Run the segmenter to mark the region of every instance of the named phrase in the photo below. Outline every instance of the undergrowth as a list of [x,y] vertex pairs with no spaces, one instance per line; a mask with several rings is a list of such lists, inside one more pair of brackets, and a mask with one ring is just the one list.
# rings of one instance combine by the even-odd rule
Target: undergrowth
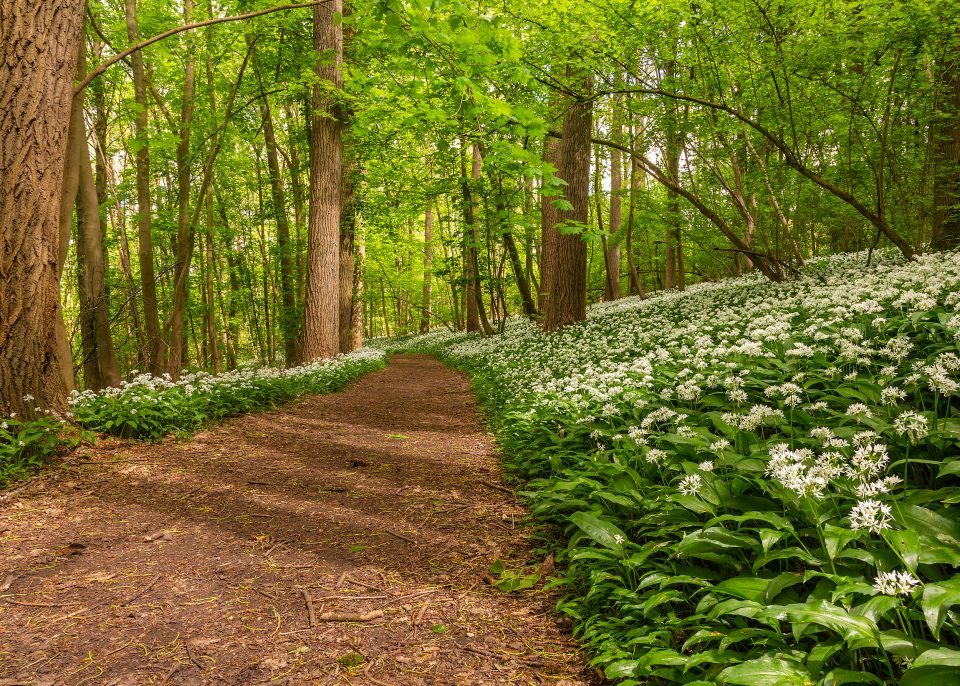
[[502,336],[482,337],[440,332],[381,346],[433,352],[471,375],[512,468],[527,481],[523,491],[539,521],[563,528],[567,542],[556,558],[567,567],[562,608],[606,675],[623,683],[783,685],[824,684],[950,685],[960,680],[960,526],[955,515],[960,496],[960,383],[960,255],[948,252],[906,263],[887,255],[868,269],[861,254],[812,260],[797,280],[777,285],[753,276],[595,306],[587,321],[545,337],[529,322],[514,320]]
[[196,371],[173,382],[168,375],[158,377],[133,371],[130,380],[99,392],[86,391],[73,394],[70,399],[71,411],[64,417],[37,407],[38,419],[25,419],[12,416],[0,422],[0,487],[30,475],[45,464],[57,451],[73,445],[92,432],[110,434],[126,438],[153,440],[175,432],[191,433],[212,422],[241,413],[265,410],[307,394],[337,391],[364,374],[385,366],[385,355],[377,350],[363,349],[356,352],[287,369],[244,367],[218,376]]

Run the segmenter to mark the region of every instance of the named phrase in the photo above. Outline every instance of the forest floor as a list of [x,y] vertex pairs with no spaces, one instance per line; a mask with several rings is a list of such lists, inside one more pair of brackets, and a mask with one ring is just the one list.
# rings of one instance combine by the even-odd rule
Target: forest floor
[[556,599],[538,590],[508,594],[488,585],[487,567],[498,559],[510,566],[537,565],[529,529],[519,524],[526,514],[516,498],[501,490],[494,444],[484,431],[466,378],[426,356],[397,356],[385,370],[368,375],[340,393],[311,397],[269,412],[232,419],[185,442],[170,439],[158,445],[111,441],[73,455],[66,465],[0,498],[0,685],[53,685],[314,684],[446,685],[541,684],[584,686],[591,678],[553,609]]

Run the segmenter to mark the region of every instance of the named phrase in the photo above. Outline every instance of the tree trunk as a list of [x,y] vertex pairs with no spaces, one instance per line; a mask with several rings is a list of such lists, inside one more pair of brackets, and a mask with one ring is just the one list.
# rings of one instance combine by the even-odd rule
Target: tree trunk
[[[554,203],[556,196],[546,194],[542,188],[540,195],[541,207],[541,236],[540,259],[540,286],[538,308],[541,314],[545,313],[548,303],[551,298],[553,289],[553,279],[556,268],[556,247],[557,233],[555,226],[558,222],[558,211]],[[544,162],[553,166],[559,172],[559,164],[561,141],[548,135],[544,140]]]
[[[622,224],[622,161],[620,151],[612,148],[610,152],[611,170],[609,220],[609,236],[605,247],[604,254],[607,279],[605,286],[605,300],[619,300],[622,296],[620,278],[621,255],[619,234]],[[614,127],[613,136],[614,140],[618,140],[622,133],[622,126],[618,120]]]
[[213,192],[212,188],[208,188],[206,195],[206,220],[205,243],[206,273],[206,330],[211,364],[214,374],[220,374],[222,367],[222,360],[216,323],[216,293],[214,275],[215,266],[214,251],[214,225]]
[[[160,331],[152,236],[152,209],[148,131],[149,115],[147,93],[142,52],[138,50],[130,56],[137,110],[134,117],[134,134],[137,141],[137,148],[135,153],[138,208],[138,255],[146,341],[146,357],[148,370],[155,375],[161,373],[162,343]],[[136,0],[124,0],[124,5],[128,39],[131,44],[139,43],[140,39],[136,9]]]
[[355,177],[357,172],[355,153],[352,144],[348,143],[343,146],[340,183],[340,195],[339,264],[338,292],[339,314],[339,350],[342,354],[353,350],[353,337],[351,333],[355,279],[355,267],[356,199]]
[[945,250],[960,247],[960,27],[955,32],[952,48],[941,64],[937,111],[937,122],[934,127],[935,137],[933,142],[935,163],[933,232],[931,246],[934,250]]
[[365,242],[362,236],[356,239],[356,256],[354,260],[354,289],[352,303],[351,322],[351,331],[352,335],[351,350],[357,350],[363,346],[364,328],[364,305],[365,275],[364,271],[365,261]]
[[[170,319],[170,342],[168,371],[174,379],[178,377],[182,367],[186,364],[184,338],[184,320],[189,294],[189,276],[194,240],[194,228],[191,224],[190,192],[191,188],[190,157],[190,141],[195,95],[195,51],[192,33],[187,33],[188,42],[182,100],[179,141],[176,151],[178,202],[178,220],[176,242],[173,301]],[[183,0],[185,24],[193,21],[193,0]],[[202,202],[202,196],[198,196],[197,203]]]
[[[476,202],[471,184],[475,186],[481,175],[482,161],[478,146],[474,144],[472,150],[471,176],[467,180],[465,166],[462,170],[462,189],[464,206],[465,238],[466,243],[465,256],[465,277],[467,281],[467,331],[482,331],[487,335],[492,335],[494,331],[488,320],[484,303],[479,267],[478,246],[479,239]],[[474,318],[471,326],[471,313]],[[466,162],[461,158],[462,164]]]
[[[564,197],[573,209],[557,211],[557,219],[561,222],[573,222],[584,226],[589,219],[590,164],[592,128],[592,100],[574,102],[568,109],[564,119],[559,161],[560,176],[568,183],[564,188]],[[544,314],[543,326],[545,331],[552,332],[566,325],[586,319],[586,244],[578,233],[557,233],[551,280],[551,291]],[[583,82],[589,92],[591,80],[588,76]]]
[[[75,388],[72,353],[70,341],[66,328],[59,296],[59,287],[62,269],[67,258],[73,223],[74,208],[79,188],[79,164],[81,155],[86,154],[82,102],[82,98],[75,98],[71,106],[63,174],[62,191],[60,197],[58,247],[56,261],[56,276],[58,287],[57,312],[54,322],[53,347],[60,362],[59,366],[64,386],[68,392]],[[81,79],[85,71],[85,44],[80,40],[78,48],[76,75]]]
[[[109,308],[105,285],[106,265],[104,259],[103,234],[97,192],[87,148],[84,144],[79,161],[79,189],[77,197],[78,237],[77,253],[79,264],[82,260],[81,293],[86,292],[86,298],[89,309],[85,314],[81,306],[81,316],[86,315],[93,338],[93,365],[97,370],[97,388],[105,386],[119,386],[120,376],[116,356],[111,338]],[[86,137],[81,115],[82,139],[86,143]],[[74,101],[78,104],[82,99],[82,93]]]
[[626,234],[626,248],[630,286],[627,290],[641,297],[645,297],[645,291],[636,266],[633,245],[635,209],[637,201],[637,192],[641,187],[642,183],[641,172],[636,156],[630,155],[630,192],[629,197],[630,201]]
[[421,333],[428,333],[430,326],[432,287],[433,276],[432,271],[433,249],[432,239],[433,227],[433,213],[431,205],[431,199],[427,197],[424,218],[424,247],[423,270],[423,292],[421,317],[419,329]]
[[[301,174],[301,167],[299,155],[299,146],[293,131],[297,123],[292,106],[288,105],[286,109],[286,124],[288,131],[289,161],[289,169],[294,213],[295,235],[295,244],[292,254],[295,266],[295,302],[304,303],[305,272],[303,242],[303,233],[305,222],[305,194]],[[298,351],[301,344],[302,326],[298,329]],[[298,324],[302,324],[303,314],[302,309],[298,314]]]
[[296,305],[295,289],[293,269],[293,250],[291,244],[285,192],[280,166],[272,113],[265,93],[256,49],[252,57],[261,95],[259,106],[270,178],[273,212],[277,228],[277,248],[279,255],[279,271],[282,309],[280,321],[284,344],[286,366],[291,366],[297,363],[299,355],[298,346],[299,335],[298,326],[300,318]]
[[336,95],[327,92],[331,87],[336,91],[342,86],[342,29],[339,17],[342,12],[342,0],[334,0],[323,7],[315,7],[313,13],[314,47],[321,56],[314,68],[320,82],[314,87],[312,118],[309,137],[310,157],[310,199],[307,256],[303,361],[310,362],[318,358],[335,356],[339,351],[339,235],[341,211],[340,186],[342,152],[340,110]]
[[58,317],[59,200],[61,196],[72,98],[72,82],[82,36],[83,2],[79,0],[27,4],[19,0],[0,0],[0,103],[0,131],[4,131],[0,152],[0,274],[4,274],[3,296],[0,300],[0,416],[12,412],[33,417],[35,406],[58,411],[66,410],[66,388],[54,344],[54,323]]

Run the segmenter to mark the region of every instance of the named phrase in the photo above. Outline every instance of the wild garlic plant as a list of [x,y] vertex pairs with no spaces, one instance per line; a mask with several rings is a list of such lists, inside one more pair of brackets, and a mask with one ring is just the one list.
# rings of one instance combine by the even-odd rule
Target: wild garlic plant
[[528,481],[524,490],[535,516],[561,534],[567,599],[561,604],[609,677],[626,683],[747,684],[939,684],[960,665],[960,526],[954,513],[960,494],[960,254],[943,252],[907,262],[884,254],[867,269],[863,253],[811,260],[797,279],[777,285],[753,275],[594,306],[587,320],[545,337],[532,322],[512,320],[501,337],[436,333],[392,345],[434,351],[471,374],[492,418],[511,466]]
[[322,393],[337,390],[364,373],[382,367],[386,357],[382,351],[365,348],[358,351],[286,369],[247,366],[219,375],[212,375],[201,371],[183,375],[178,381],[172,381],[168,375],[154,376],[134,370],[130,374],[131,378],[117,387],[108,388],[98,393],[88,391],[72,394],[70,402],[79,424],[94,431],[138,438],[155,438],[177,431],[192,431],[211,421],[244,412],[265,409],[307,393]]

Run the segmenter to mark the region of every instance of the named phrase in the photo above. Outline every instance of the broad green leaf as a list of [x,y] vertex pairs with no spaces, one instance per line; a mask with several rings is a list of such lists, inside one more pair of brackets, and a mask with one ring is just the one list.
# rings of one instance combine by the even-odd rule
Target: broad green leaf
[[960,686],[960,669],[950,666],[934,665],[912,667],[903,674],[899,682],[899,686]]
[[622,549],[626,536],[619,528],[589,512],[578,512],[570,515],[570,520],[592,540],[609,549],[618,551]]
[[727,595],[746,600],[751,600],[757,602],[764,602],[766,590],[771,580],[757,577],[745,577],[744,576],[727,579],[713,586],[713,592]]
[[811,686],[812,681],[804,668],[795,662],[779,657],[766,655],[760,658],[752,660],[724,669],[719,676],[721,683],[748,686]]
[[924,652],[914,660],[912,667],[933,666],[948,666],[960,668],[960,650],[948,648],[939,648]]
[[939,639],[940,630],[946,619],[949,609],[960,602],[960,574],[946,581],[935,583],[929,583],[924,586],[921,600],[921,604],[926,622],[934,637]]

